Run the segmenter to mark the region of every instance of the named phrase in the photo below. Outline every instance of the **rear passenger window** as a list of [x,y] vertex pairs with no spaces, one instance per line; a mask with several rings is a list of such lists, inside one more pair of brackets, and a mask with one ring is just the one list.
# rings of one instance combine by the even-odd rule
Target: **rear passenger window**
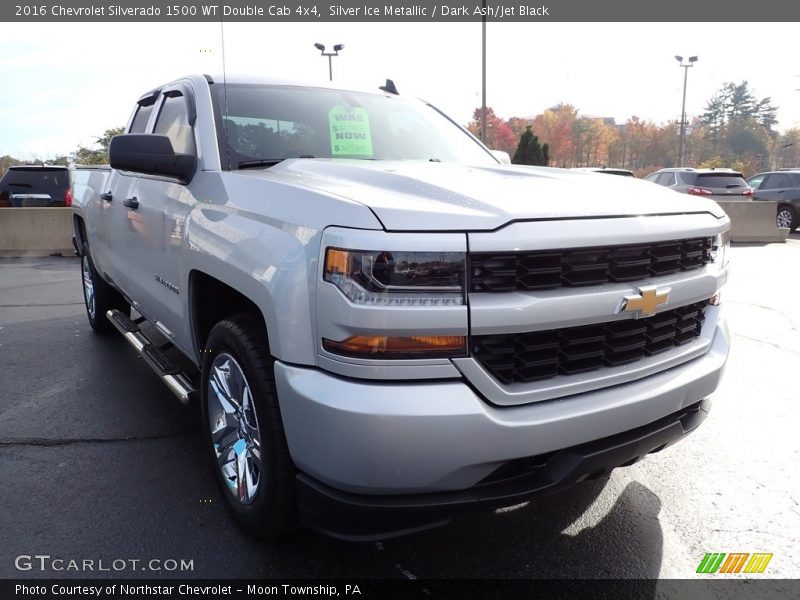
[[674,173],[662,173],[658,179],[657,183],[663,186],[673,186],[676,182]]
[[148,122],[153,109],[154,103],[152,100],[149,104],[145,105],[140,104],[138,107],[132,122],[128,133],[145,133]]
[[792,187],[791,178],[785,174],[773,174],[768,176],[762,189],[779,189]]
[[154,133],[168,136],[176,153],[184,153],[195,154],[196,149],[192,127],[189,124],[185,98],[181,95],[165,96],[155,124]]

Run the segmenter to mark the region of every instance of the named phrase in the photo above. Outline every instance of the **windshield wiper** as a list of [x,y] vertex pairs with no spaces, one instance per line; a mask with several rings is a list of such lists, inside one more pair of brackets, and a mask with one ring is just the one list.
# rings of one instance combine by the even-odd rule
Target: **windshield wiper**
[[270,167],[278,164],[287,159],[283,158],[276,159],[264,159],[241,161],[238,164],[237,168],[240,169],[252,168],[261,167]]
[[238,164],[237,168],[240,169],[264,167],[269,167],[274,166],[290,158],[316,158],[311,155],[302,155],[298,157],[291,157],[268,159],[261,159],[241,161]]

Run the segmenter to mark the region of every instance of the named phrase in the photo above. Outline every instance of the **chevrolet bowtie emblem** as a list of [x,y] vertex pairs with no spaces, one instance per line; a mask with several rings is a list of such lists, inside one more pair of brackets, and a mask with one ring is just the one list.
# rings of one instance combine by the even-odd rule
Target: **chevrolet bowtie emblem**
[[650,316],[655,314],[657,307],[667,302],[670,290],[669,288],[665,288],[658,290],[655,286],[639,287],[638,294],[624,296],[622,306],[620,312],[638,312],[637,317]]

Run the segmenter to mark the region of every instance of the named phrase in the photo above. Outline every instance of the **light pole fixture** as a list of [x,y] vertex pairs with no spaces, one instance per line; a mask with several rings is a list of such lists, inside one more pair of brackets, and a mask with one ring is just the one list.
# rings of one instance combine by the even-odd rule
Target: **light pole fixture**
[[482,0],[482,5],[482,78],[482,93],[481,120],[480,139],[485,145],[487,142],[487,121],[486,84],[486,73],[487,69],[486,54],[486,47],[487,43],[486,34],[486,0]]
[[322,56],[327,56],[329,60],[329,77],[331,82],[333,80],[332,73],[332,57],[338,56],[339,51],[344,49],[344,44],[337,44],[333,46],[333,52],[325,52],[325,45],[319,43],[315,43],[314,47],[320,51]]
[[684,79],[682,103],[680,129],[680,136],[678,160],[678,165],[679,167],[683,166],[684,158],[684,153],[686,126],[686,115],[685,111],[686,95],[688,75],[688,68],[692,67],[694,63],[698,60],[698,56],[692,56],[688,58],[688,63],[684,64],[682,56],[675,55],[675,59],[679,62],[680,67],[684,68]]

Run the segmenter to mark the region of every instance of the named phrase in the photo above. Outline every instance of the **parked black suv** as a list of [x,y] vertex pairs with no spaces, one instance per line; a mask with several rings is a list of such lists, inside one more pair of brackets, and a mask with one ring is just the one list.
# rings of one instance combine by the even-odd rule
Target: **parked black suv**
[[754,190],[753,200],[769,200],[778,202],[776,221],[777,227],[787,227],[793,232],[800,224],[797,219],[800,214],[800,169],[765,172],[757,174],[748,179],[747,182]]
[[741,173],[728,169],[665,168],[646,176],[645,180],[653,182],[679,192],[702,196],[717,200],[733,199],[737,196],[751,196],[753,192]]
[[69,169],[62,166],[26,166],[11,166],[0,182],[0,207],[66,207],[71,206],[72,198]]

